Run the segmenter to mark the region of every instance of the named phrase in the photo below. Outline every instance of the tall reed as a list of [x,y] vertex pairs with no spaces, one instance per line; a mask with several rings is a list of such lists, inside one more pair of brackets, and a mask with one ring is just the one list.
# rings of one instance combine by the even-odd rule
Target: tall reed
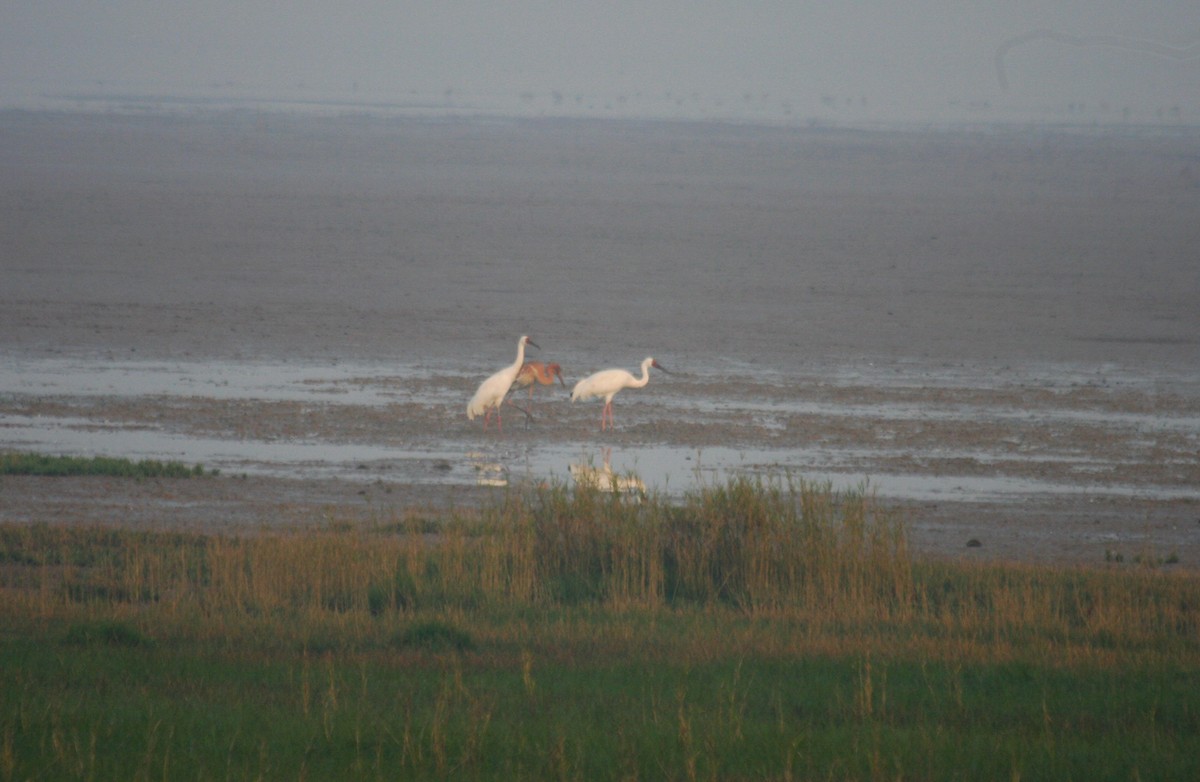
[[655,497],[638,497],[588,486],[541,488],[528,495],[513,495],[500,508],[485,512],[486,541],[477,572],[486,592],[524,601],[568,603],[591,602],[649,607],[680,603],[720,603],[749,609],[799,605],[889,613],[909,604],[912,580],[904,533],[894,516],[883,511],[865,489],[839,495],[829,485],[736,478],[721,486],[701,488],[676,505]]
[[896,518],[878,506],[865,486],[839,495],[827,484],[752,481],[741,477],[690,496],[682,507],[672,512],[668,534],[662,542],[663,559],[668,563],[668,594],[704,601],[716,600],[750,608],[802,606],[858,615],[903,612],[909,603],[912,578],[904,531]]

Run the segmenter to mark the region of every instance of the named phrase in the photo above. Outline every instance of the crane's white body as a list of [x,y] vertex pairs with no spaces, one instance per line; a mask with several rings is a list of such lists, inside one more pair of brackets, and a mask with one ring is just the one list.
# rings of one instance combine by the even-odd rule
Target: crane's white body
[[484,431],[486,431],[488,420],[493,410],[497,413],[497,431],[502,431],[500,408],[524,362],[525,344],[537,346],[528,336],[522,336],[518,342],[516,358],[512,364],[498,371],[483,381],[467,406],[467,416],[470,421],[479,415],[484,415]]
[[627,388],[642,388],[649,383],[649,370],[652,366],[666,372],[664,368],[650,356],[641,362],[641,376],[636,378],[628,371],[620,368],[602,370],[580,380],[574,387],[571,394],[571,401],[581,401],[603,396],[605,404],[602,410],[601,430],[606,429],[606,420],[610,429],[613,425],[612,401],[616,393]]

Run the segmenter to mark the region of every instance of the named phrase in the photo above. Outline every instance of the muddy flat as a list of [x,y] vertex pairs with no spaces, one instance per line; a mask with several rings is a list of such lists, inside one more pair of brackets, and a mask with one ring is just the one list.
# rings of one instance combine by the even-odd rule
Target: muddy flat
[[[916,550],[936,556],[1103,565],[1140,559],[1175,568],[1200,568],[1200,235],[1200,159],[1194,134],[1017,130],[863,131],[676,123],[430,120],[239,113],[150,116],[0,112],[0,449],[185,460],[221,470],[217,477],[170,481],[0,477],[0,521],[182,526],[231,530],[381,517],[477,504],[519,485],[572,481],[581,471],[637,477],[648,490],[674,496],[737,475],[869,491],[907,517]],[[466,401],[486,375],[512,362],[522,333],[542,346],[528,358],[561,363],[566,383],[515,394],[499,433],[465,417]],[[587,373],[612,366],[634,370],[649,355],[672,371],[615,397],[615,430],[600,432],[600,402],[569,403],[568,388]]]

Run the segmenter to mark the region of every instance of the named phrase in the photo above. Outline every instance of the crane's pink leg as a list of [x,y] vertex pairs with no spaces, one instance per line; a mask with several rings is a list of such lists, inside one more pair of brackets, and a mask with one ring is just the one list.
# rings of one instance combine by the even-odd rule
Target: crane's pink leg
[[488,408],[485,412],[483,430],[486,434],[488,422],[493,412],[495,412],[497,420],[497,429],[498,433],[502,433],[502,426],[499,406]]

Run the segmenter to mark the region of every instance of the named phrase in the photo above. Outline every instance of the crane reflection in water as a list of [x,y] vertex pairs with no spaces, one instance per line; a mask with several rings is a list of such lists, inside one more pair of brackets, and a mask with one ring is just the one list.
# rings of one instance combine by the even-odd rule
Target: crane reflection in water
[[634,494],[641,496],[646,495],[646,487],[641,478],[631,471],[621,474],[613,472],[611,465],[611,447],[602,450],[603,466],[596,466],[589,457],[584,461],[568,464],[568,470],[576,486],[592,488],[603,491]]

